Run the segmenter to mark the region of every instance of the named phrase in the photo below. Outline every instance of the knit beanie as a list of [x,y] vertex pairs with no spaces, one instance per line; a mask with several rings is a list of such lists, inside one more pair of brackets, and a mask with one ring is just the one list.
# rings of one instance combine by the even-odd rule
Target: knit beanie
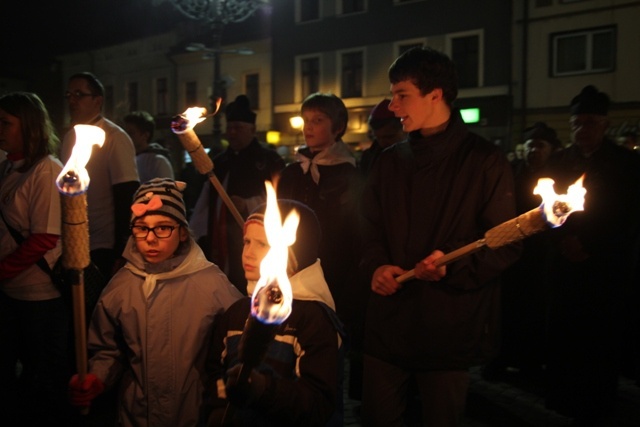
[[610,101],[608,95],[597,90],[592,84],[584,87],[580,93],[572,99],[570,106],[570,111],[571,115],[584,114],[593,114],[605,116],[607,115]]
[[535,124],[525,130],[523,136],[523,141],[538,139],[543,140],[547,142],[555,148],[559,148],[561,144],[559,139],[557,138],[557,134],[555,130],[549,127],[543,122],[536,122]]
[[396,118],[393,112],[389,110],[390,100],[384,99],[376,105],[371,111],[369,117],[369,122],[377,120],[381,120],[391,118]]
[[390,100],[384,99],[375,106],[372,110],[370,114],[368,119],[368,123],[374,130],[382,127],[389,123],[389,122],[396,121],[400,124],[400,119],[396,117],[394,113],[389,110]]
[[186,183],[166,178],[154,178],[140,186],[135,195],[132,206],[131,225],[138,218],[148,215],[163,215],[174,219],[183,226],[188,227],[188,223],[186,219],[186,209],[182,193],[186,186]]
[[[319,222],[314,211],[304,204],[294,200],[284,199],[278,199],[278,206],[283,220],[294,208],[299,215],[300,219],[296,234],[296,242],[291,246],[290,257],[292,251],[295,259],[290,259],[290,265],[293,265],[295,272],[300,271],[309,266],[315,263],[318,257],[318,250],[321,239],[321,230]],[[264,226],[264,213],[266,209],[266,204],[262,204],[255,209],[249,216],[245,222],[244,233],[248,225],[252,223],[257,223]]]
[[256,118],[256,114],[251,110],[249,98],[245,95],[238,95],[234,101],[228,104],[225,110],[226,119],[227,123],[236,121],[248,123],[255,124]]

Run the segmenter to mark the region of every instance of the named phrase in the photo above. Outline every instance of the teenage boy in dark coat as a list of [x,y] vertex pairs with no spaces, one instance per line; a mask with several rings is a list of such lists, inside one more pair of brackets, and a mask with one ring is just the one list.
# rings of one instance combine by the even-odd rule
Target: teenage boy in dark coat
[[[373,168],[364,192],[363,211],[365,224],[363,265],[371,276],[371,290],[365,327],[365,343],[362,424],[369,426],[401,426],[408,397],[409,381],[416,381],[420,394],[424,425],[456,426],[462,417],[469,383],[468,367],[479,363],[494,351],[499,309],[499,274],[518,257],[519,246],[479,251],[446,266],[436,267],[434,262],[446,253],[481,238],[487,230],[515,216],[514,189],[511,168],[503,153],[491,143],[469,132],[452,104],[458,94],[454,63],[445,55],[429,48],[414,48],[401,55],[389,68],[392,96],[389,108],[400,118],[409,138],[382,152]],[[414,267],[415,279],[400,283],[395,279]]]

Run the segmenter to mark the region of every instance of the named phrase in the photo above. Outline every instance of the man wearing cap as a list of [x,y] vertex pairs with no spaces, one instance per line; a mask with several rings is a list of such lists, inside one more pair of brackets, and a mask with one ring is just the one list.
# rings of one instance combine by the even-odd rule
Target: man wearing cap
[[547,407],[575,419],[575,425],[601,425],[612,420],[615,410],[620,351],[629,303],[633,285],[631,275],[635,268],[640,222],[640,163],[636,156],[607,139],[609,96],[590,85],[573,98],[570,105],[570,124],[572,145],[553,154],[549,162],[548,174],[555,180],[556,192],[565,193],[568,186],[584,174],[585,199],[584,211],[573,213],[562,227],[551,230],[549,252],[549,287],[551,291],[549,319],[549,356],[548,360],[549,386],[547,397]]
[[362,152],[359,164],[359,169],[365,176],[368,175],[373,163],[377,158],[381,151],[397,142],[403,140],[406,136],[403,130],[401,121],[389,109],[390,100],[384,99],[373,108],[368,119],[369,129],[369,134],[372,142],[370,147]]
[[[249,100],[245,95],[240,95],[225,108],[226,122],[226,135],[229,145],[227,149],[213,158],[215,174],[236,206],[241,215],[245,218],[255,207],[266,201],[265,180],[271,180],[285,165],[284,161],[275,151],[264,147],[256,138],[256,114],[251,110]],[[190,220],[190,225],[207,258],[220,266],[235,286],[244,293],[247,288],[241,261],[243,243],[242,230],[211,184],[204,185]]]

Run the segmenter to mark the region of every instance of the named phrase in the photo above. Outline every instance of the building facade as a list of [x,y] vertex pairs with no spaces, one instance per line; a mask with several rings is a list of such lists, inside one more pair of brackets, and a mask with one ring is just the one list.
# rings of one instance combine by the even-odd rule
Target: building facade
[[640,39],[640,2],[631,0],[515,0],[513,4],[514,15],[513,36],[513,139],[517,141],[525,127],[542,120],[557,130],[562,142],[569,142],[568,114],[570,101],[585,86],[591,84],[609,95],[611,99],[609,136],[615,137],[627,131],[638,131],[640,120],[640,85],[637,80],[640,73],[640,57],[637,46]]

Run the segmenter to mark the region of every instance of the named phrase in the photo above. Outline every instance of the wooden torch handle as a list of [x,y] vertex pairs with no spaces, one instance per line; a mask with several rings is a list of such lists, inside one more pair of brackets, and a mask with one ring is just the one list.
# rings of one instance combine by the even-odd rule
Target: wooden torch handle
[[[441,266],[446,265],[478,250],[483,247],[485,243],[484,239],[480,239],[455,250],[444,255],[440,258],[435,261],[434,264],[437,268]],[[400,284],[415,277],[415,268],[395,278]]]

